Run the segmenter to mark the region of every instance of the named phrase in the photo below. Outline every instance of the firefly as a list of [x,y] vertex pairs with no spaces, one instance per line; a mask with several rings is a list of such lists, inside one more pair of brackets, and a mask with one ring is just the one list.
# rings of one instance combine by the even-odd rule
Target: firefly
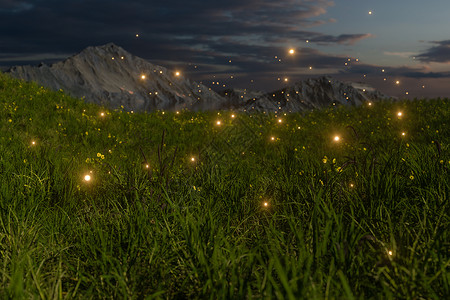
[[284,81],[287,82],[288,80],[288,78],[284,78]]
[[104,112],[101,112],[100,115],[102,117],[104,117],[105,113],[104,115]]
[[146,164],[145,167],[147,169],[149,169],[150,165],[149,167],[149,164]]
[[221,125],[221,121],[217,121],[216,123],[217,125]]
[[338,142],[340,139],[340,137],[339,136],[335,136],[334,139],[334,141]]
[[295,50],[294,49],[290,49],[289,52],[289,54],[293,55],[295,52]]
[[147,77],[145,75],[141,75],[141,79],[143,80]]
[[278,119],[278,122],[281,123],[282,123],[282,119]]
[[388,252],[389,257],[390,256],[394,255],[393,254],[393,253],[390,249]]
[[175,74],[175,76],[180,76],[180,72],[178,70]]
[[394,82],[398,85],[400,84],[400,81],[396,80],[398,81]]
[[263,203],[264,207],[268,207],[269,203],[268,205],[268,202],[265,202]]
[[37,142],[33,141],[31,142],[32,146],[36,145],[36,143]]
[[402,112],[398,112],[397,114],[399,118],[400,117],[402,116]]
[[89,182],[91,180],[91,176],[88,174],[84,176],[84,181]]
[[195,157],[191,157],[191,162],[195,162]]
[[271,139],[273,142],[275,139],[275,137],[272,136]]
[[368,105],[371,106],[372,104],[373,103],[369,102]]
[[402,132],[401,135],[404,136],[407,134],[404,132]]
[[232,113],[231,118],[235,118],[235,115],[233,114]]
[[369,11],[368,14],[371,15],[372,15],[372,11]]
[[136,38],[140,37],[139,36],[139,34],[136,34]]

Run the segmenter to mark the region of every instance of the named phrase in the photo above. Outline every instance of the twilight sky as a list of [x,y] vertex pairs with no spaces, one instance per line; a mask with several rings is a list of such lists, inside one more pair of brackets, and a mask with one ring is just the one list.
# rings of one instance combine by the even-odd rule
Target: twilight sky
[[[366,82],[389,95],[401,97],[450,97],[450,0],[314,0],[226,0],[222,1],[188,0],[0,0],[0,67],[58,61],[74,54],[89,46],[95,46],[113,42],[131,53],[166,67],[179,70],[188,77],[215,88],[224,86],[271,91],[305,78],[328,74],[336,79]],[[295,54],[289,54],[289,49],[295,49]]]

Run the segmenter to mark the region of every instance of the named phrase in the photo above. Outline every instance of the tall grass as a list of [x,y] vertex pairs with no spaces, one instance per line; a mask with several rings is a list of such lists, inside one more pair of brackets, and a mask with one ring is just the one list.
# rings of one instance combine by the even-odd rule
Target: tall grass
[[[176,298],[236,299],[249,298],[324,299],[444,299],[450,295],[449,190],[449,99],[384,102],[353,108],[341,107],[284,116],[249,115],[226,112],[169,112],[135,113],[108,109],[70,98],[63,91],[53,92],[0,74],[0,292],[2,298],[84,299],[89,298],[171,299]],[[335,135],[341,136],[339,143],[332,140]],[[91,181],[83,180],[89,173]]]

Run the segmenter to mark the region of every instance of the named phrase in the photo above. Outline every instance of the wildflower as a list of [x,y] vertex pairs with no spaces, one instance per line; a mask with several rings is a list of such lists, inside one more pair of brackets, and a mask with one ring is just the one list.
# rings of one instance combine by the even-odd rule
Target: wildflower
[[103,155],[101,153],[97,153],[97,157],[101,157]]
[[414,180],[414,176],[412,175],[409,176],[410,180]]
[[326,164],[328,159],[327,160],[327,156],[324,156],[324,158],[322,160],[323,163]]

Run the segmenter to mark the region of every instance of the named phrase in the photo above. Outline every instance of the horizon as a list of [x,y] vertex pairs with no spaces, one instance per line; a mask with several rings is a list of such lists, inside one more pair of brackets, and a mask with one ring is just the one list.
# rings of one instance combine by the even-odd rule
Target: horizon
[[[443,13],[450,10],[450,2],[438,0],[432,6],[417,0],[408,1],[408,5],[383,1],[371,4],[348,0],[339,2],[322,0],[314,1],[286,0],[275,3],[268,1],[234,1],[218,4],[205,3],[201,1],[186,3],[173,0],[162,3],[150,3],[138,0],[114,2],[105,7],[100,0],[83,3],[68,1],[62,4],[52,0],[46,0],[36,4],[25,1],[1,1],[0,6],[0,36],[4,42],[0,47],[0,67],[2,71],[16,65],[38,65],[41,61],[47,64],[63,60],[90,46],[97,46],[112,42],[134,55],[141,57],[154,64],[181,71],[184,76],[216,90],[231,88],[266,91],[277,90],[304,79],[328,76],[340,81],[365,83],[387,95],[401,98],[450,97],[450,38],[443,28],[450,24]],[[416,25],[414,15],[428,21]]]

